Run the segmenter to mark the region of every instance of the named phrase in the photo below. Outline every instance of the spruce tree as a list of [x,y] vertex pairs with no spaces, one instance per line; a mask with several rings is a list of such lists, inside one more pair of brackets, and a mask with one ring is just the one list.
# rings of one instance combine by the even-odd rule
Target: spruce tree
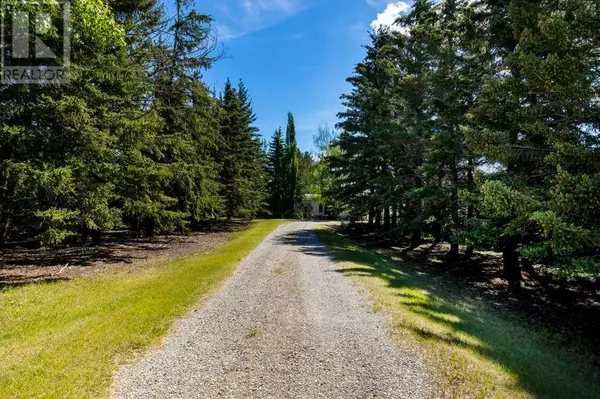
[[[73,34],[70,68],[71,82],[64,84],[23,85],[6,82],[0,86],[0,182],[0,244],[9,236],[19,238],[35,236],[44,243],[55,245],[85,229],[109,229],[119,224],[118,211],[111,205],[113,184],[110,180],[114,159],[114,146],[103,110],[109,95],[106,87],[111,81],[112,52],[118,52],[124,44],[124,34],[108,6],[98,0],[83,0],[72,5],[71,21]],[[36,4],[5,2],[2,12],[12,12],[14,7],[21,11],[30,11]],[[61,39],[50,31],[42,38],[47,44]],[[60,12],[57,8],[51,18],[60,18]],[[10,32],[10,19],[6,19],[6,32]]]
[[222,189],[221,194],[224,200],[226,217],[230,219],[234,217],[255,217],[265,205],[266,193],[264,178],[264,157],[260,140],[257,135],[257,130],[253,125],[255,118],[248,93],[245,87],[241,82],[236,90],[228,79],[221,100],[222,112],[221,129],[222,143],[219,153],[219,159],[221,166],[221,179]]
[[[489,36],[489,52],[502,55],[502,61],[494,64],[495,68],[473,111],[473,126],[465,130],[471,146],[488,160],[503,165],[504,170],[481,184],[482,200],[487,222],[498,230],[497,243],[503,252],[505,272],[513,290],[518,290],[521,278],[520,255],[525,255],[527,261],[544,262],[565,270],[597,268],[597,263],[590,259],[598,235],[585,227],[583,219],[571,218],[562,201],[556,201],[565,187],[576,181],[587,182],[584,192],[596,186],[591,157],[597,121],[594,110],[596,99],[594,92],[597,76],[595,71],[593,49],[598,43],[598,34],[591,27],[598,14],[595,6],[575,1],[525,1],[502,4],[489,4],[486,9],[493,28]],[[562,246],[555,237],[570,235],[571,244]]]
[[256,217],[267,205],[267,193],[266,180],[267,180],[265,168],[266,162],[266,157],[258,128],[253,125],[256,121],[256,116],[252,107],[252,102],[247,89],[240,79],[237,90],[242,108],[245,134],[244,152],[239,160],[243,165],[244,170],[243,174],[250,184],[250,189],[247,195],[245,210],[246,217]]
[[464,226],[472,205],[465,200],[472,189],[472,178],[474,170],[474,162],[461,129],[468,121],[468,113],[474,102],[474,94],[478,89],[482,75],[477,73],[479,66],[474,63],[469,48],[472,29],[470,20],[472,16],[467,1],[455,0],[447,0],[439,5],[433,18],[429,19],[427,52],[431,55],[432,69],[426,78],[429,93],[427,105],[429,117],[432,122],[430,135],[423,137],[424,162],[421,171],[424,181],[423,199],[428,208],[426,212],[433,217],[431,229],[436,241],[440,241],[443,235],[452,243],[447,259],[451,261],[457,260],[459,252],[459,242],[453,234]]
[[[19,85],[7,83],[0,86],[0,244],[9,239],[37,238],[42,242],[55,245],[75,235],[92,236],[96,242],[103,231],[124,226],[150,234],[185,230],[188,224],[224,215],[219,157],[224,151],[221,122],[225,112],[202,80],[202,74],[219,56],[211,18],[196,11],[190,0],[176,0],[173,18],[167,18],[164,8],[158,0],[109,1],[105,4],[98,0],[82,0],[72,4],[72,34],[71,83],[62,85]],[[247,92],[242,83],[236,92],[240,141],[229,159],[239,158],[239,193],[234,216],[255,216],[265,207],[265,157],[257,131],[253,126],[255,119]],[[2,7],[20,7],[20,11],[28,11],[36,5],[9,2]],[[49,44],[59,38],[50,32],[42,39]]]
[[369,222],[379,224],[382,211],[386,214],[386,223],[389,227],[389,211],[396,202],[393,193],[396,185],[393,167],[390,162],[393,149],[392,135],[395,127],[392,118],[396,105],[393,96],[396,80],[395,72],[392,68],[394,56],[390,51],[394,36],[389,29],[383,28],[371,34],[372,44],[366,47],[367,54],[364,60],[356,66],[354,75],[347,79],[353,87],[352,92],[341,97],[347,109],[338,115],[343,121],[337,126],[343,131],[337,142],[343,157],[331,157],[332,167],[340,181],[341,191],[338,198],[350,204],[355,213],[369,213]]
[[296,211],[296,205],[300,199],[300,194],[298,190],[299,156],[299,151],[296,138],[296,129],[293,113],[288,113],[288,122],[286,130],[285,145],[285,165],[286,169],[285,180],[284,208],[286,217],[295,217]]
[[269,209],[272,216],[276,218],[285,218],[285,184],[286,180],[285,155],[285,150],[283,138],[283,133],[280,127],[274,134],[271,142],[269,146],[268,162],[269,196]]
[[500,250],[503,255],[504,271],[511,290],[519,290],[522,268],[535,273],[534,264],[550,267],[555,273],[590,275],[598,272],[598,168],[595,159],[598,142],[597,88],[598,74],[596,49],[599,43],[597,4],[572,0],[433,1],[416,0],[410,12],[397,20],[398,29],[373,32],[366,56],[348,80],[353,86],[352,92],[342,97],[346,110],[340,114],[342,133],[335,143],[339,151],[327,156],[330,172],[338,183],[333,189],[336,198],[347,206],[355,220],[368,215],[370,224],[378,225],[383,217],[385,227],[398,226],[400,232],[410,234],[411,247],[420,244],[422,233],[429,232],[437,243],[444,239],[451,242],[450,260],[456,259],[460,242],[467,245],[466,257],[471,255],[475,247]]

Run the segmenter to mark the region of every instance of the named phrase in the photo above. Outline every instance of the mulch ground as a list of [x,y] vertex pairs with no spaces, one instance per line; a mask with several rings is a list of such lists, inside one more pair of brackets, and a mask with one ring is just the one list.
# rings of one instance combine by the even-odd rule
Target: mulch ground
[[71,279],[77,277],[89,277],[98,273],[123,270],[130,271],[149,265],[157,264],[165,261],[206,252],[226,243],[230,237],[230,233],[247,227],[247,222],[224,222],[207,225],[196,231],[183,235],[176,235],[149,237],[141,237],[128,231],[107,233],[103,236],[101,244],[93,246],[63,246],[55,249],[47,248],[28,248],[29,245],[13,245],[0,251],[0,289],[28,284]]
[[469,298],[483,301],[496,308],[535,323],[549,332],[563,338],[567,341],[588,349],[600,358],[600,279],[566,279],[538,270],[533,275],[523,271],[523,289],[521,294],[516,295],[508,293],[508,284],[503,275],[501,254],[491,252],[479,252],[469,261],[449,263],[444,260],[450,245],[426,243],[414,250],[410,250],[384,235],[368,232],[363,229],[343,229],[343,234],[368,246],[384,250],[395,259],[412,267],[418,271],[433,277],[437,285],[460,298]]

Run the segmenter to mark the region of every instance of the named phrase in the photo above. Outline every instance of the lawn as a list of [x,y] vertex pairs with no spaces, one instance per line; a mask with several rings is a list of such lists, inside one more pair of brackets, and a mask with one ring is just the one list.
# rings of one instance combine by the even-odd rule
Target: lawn
[[215,288],[234,271],[240,260],[250,253],[267,235],[283,222],[279,221],[257,221],[244,231],[235,233],[231,241],[215,250],[193,257],[185,258],[129,273],[114,273],[62,282],[32,285],[0,291],[0,397],[88,398],[108,396],[113,375],[120,365],[135,359],[150,346],[158,345],[176,318],[183,315]]
[[565,343],[540,328],[517,317],[503,314],[481,302],[458,297],[443,290],[431,277],[415,271],[409,266],[396,261],[377,251],[369,250],[330,230],[319,230],[318,234],[322,242],[329,246],[333,255],[340,264],[341,270],[367,289],[375,310],[382,310],[390,316],[392,336],[422,352],[437,386],[437,396],[460,398],[513,398],[530,397],[553,398],[600,398],[600,379],[592,358],[583,354],[584,350]]

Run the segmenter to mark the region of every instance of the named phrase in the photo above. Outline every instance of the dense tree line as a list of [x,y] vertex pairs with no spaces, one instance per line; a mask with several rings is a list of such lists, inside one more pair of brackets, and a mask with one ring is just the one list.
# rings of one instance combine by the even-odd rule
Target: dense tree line
[[520,288],[521,270],[540,266],[568,275],[598,275],[600,271],[600,164],[599,157],[600,11],[598,2],[589,0],[445,0],[440,2],[416,0],[408,14],[400,17],[393,29],[382,28],[372,33],[365,59],[356,66],[355,72],[348,80],[354,89],[342,98],[346,109],[340,116],[341,135],[334,144],[338,150],[328,156],[330,172],[336,182],[328,194],[344,204],[354,221],[367,217],[370,225],[406,236],[413,247],[420,245],[426,235],[452,243],[447,259],[458,259],[460,243],[466,245],[465,257],[470,257],[475,249],[493,249],[502,252],[506,277],[514,291]]
[[310,159],[310,154],[302,154],[298,148],[295,123],[293,114],[289,112],[285,138],[281,127],[275,132],[269,145],[267,174],[268,178],[269,206],[269,212],[273,217],[282,218],[294,218],[299,216],[299,206],[302,202],[307,189],[304,184],[303,174],[307,173],[307,169],[300,166],[305,166],[307,157]]
[[[168,14],[158,0],[134,0],[122,1],[78,0],[72,3],[71,83],[61,85],[26,85],[6,83],[0,86],[0,245],[6,241],[36,238],[45,243],[54,245],[69,239],[98,240],[103,231],[119,228],[127,228],[152,234],[186,230],[191,225],[213,218],[252,217],[263,212],[267,202],[266,175],[266,158],[254,124],[255,118],[247,89],[241,82],[236,88],[228,81],[221,96],[213,95],[202,79],[202,74],[219,56],[218,41],[214,34],[211,18],[198,12],[190,0],[176,0],[172,12]],[[36,7],[31,3],[23,4],[10,1],[3,3],[2,13],[10,11],[10,7]],[[50,30],[44,40],[52,41],[55,35]],[[5,48],[5,57],[12,57]]]

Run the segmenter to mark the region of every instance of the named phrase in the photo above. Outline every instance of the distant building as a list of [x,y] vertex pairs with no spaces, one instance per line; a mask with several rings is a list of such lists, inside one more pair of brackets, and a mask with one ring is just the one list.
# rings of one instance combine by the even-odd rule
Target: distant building
[[329,215],[325,206],[320,200],[319,196],[312,194],[306,194],[304,202],[302,212],[304,218],[309,219],[326,219]]

